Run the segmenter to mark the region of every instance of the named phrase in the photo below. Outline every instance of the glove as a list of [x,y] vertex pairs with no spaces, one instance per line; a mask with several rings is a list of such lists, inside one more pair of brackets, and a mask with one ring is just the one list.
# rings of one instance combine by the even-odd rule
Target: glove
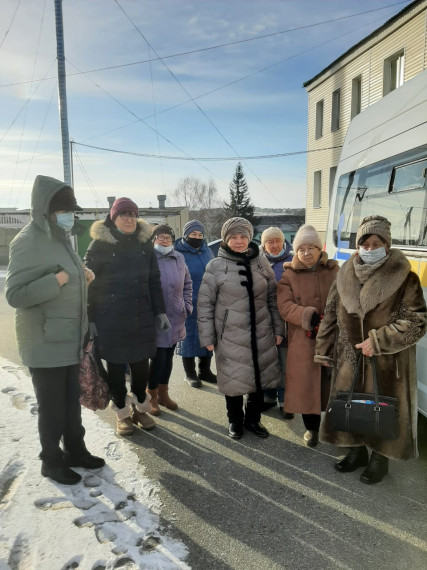
[[90,338],[92,339],[96,336],[98,336],[98,333],[96,325],[94,322],[90,322],[89,325],[89,330]]
[[160,314],[156,315],[156,317],[159,327],[162,332],[167,332],[171,327],[171,325],[165,313]]
[[313,329],[319,325],[321,321],[321,316],[316,312],[312,315],[311,322],[311,326]]

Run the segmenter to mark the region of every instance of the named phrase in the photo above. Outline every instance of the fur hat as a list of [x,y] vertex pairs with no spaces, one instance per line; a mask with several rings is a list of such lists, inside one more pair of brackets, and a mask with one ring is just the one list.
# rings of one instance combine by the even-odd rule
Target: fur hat
[[373,215],[364,218],[361,223],[358,229],[356,237],[356,245],[358,246],[361,239],[364,236],[373,234],[378,236],[386,243],[389,248],[391,247],[391,223],[384,217],[377,215]]
[[184,226],[183,231],[183,235],[185,238],[189,236],[188,235],[194,231],[200,231],[204,236],[205,232],[205,231],[202,223],[195,219],[187,222]]
[[170,226],[166,224],[160,224],[155,227],[152,233],[151,239],[154,240],[158,235],[162,234],[166,234],[170,236],[171,236],[173,241],[175,240],[175,234],[171,226]]
[[303,224],[298,230],[295,236],[293,243],[293,248],[296,254],[299,248],[304,245],[313,245],[322,251],[323,246],[322,242],[317,232],[314,227],[308,224]]
[[83,209],[77,205],[76,199],[72,188],[67,186],[68,187],[64,187],[55,194],[50,201],[49,206],[49,213],[53,213],[61,211],[82,211]]
[[122,197],[116,199],[113,204],[110,211],[110,217],[113,223],[120,213],[130,212],[135,214],[138,218],[139,213],[139,209],[135,202],[133,202],[130,198]]
[[245,235],[251,242],[253,235],[253,226],[249,221],[244,218],[240,217],[233,217],[226,221],[223,225],[221,231],[221,238],[226,244],[233,235],[240,234]]
[[283,232],[277,227],[269,227],[262,232],[261,239],[261,246],[264,247],[266,242],[270,239],[274,239],[275,238],[280,239],[283,243],[285,242],[285,238]]

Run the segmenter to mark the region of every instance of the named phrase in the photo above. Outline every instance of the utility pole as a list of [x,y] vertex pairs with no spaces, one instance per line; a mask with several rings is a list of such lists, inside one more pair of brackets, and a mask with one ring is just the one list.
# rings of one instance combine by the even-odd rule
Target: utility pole
[[70,147],[68,123],[66,88],[65,57],[64,52],[63,24],[62,9],[62,0],[54,0],[55,6],[56,35],[57,43],[58,86],[59,96],[59,104],[60,118],[64,175],[64,182],[71,186],[72,182],[71,166]]

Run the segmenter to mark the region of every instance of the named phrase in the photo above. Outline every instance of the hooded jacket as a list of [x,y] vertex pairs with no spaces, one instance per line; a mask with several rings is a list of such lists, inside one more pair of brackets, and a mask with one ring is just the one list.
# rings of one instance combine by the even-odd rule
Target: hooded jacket
[[177,354],[183,357],[202,357],[211,356],[211,354],[207,349],[200,345],[197,323],[197,302],[199,290],[206,267],[208,263],[214,256],[204,239],[201,247],[197,249],[189,245],[183,237],[176,241],[174,248],[183,255],[192,280],[192,296],[193,312],[187,317],[185,325],[186,329],[186,338],[177,344]]
[[151,240],[151,228],[145,221],[139,220],[134,234],[124,234],[118,231],[108,215],[105,221],[96,221],[91,227],[90,234],[93,239],[89,246],[85,256],[85,263],[95,274],[95,280],[89,285],[89,321],[96,323],[101,358],[113,363],[121,363],[138,362],[156,355],[155,315],[166,313],[161,286],[159,269]]
[[[417,456],[417,401],[416,342],[426,333],[427,317],[425,301],[418,276],[411,271],[410,263],[401,251],[392,249],[388,259],[377,268],[362,286],[356,274],[355,264],[360,263],[358,253],[354,254],[342,267],[329,295],[324,317],[317,336],[315,361],[321,364],[328,363],[333,364],[331,399],[340,391],[349,390],[354,373],[359,352],[354,346],[370,338],[373,345],[378,379],[380,386],[380,394],[398,398],[400,434],[395,441],[382,441],[333,430],[326,413],[320,432],[321,439],[339,446],[351,447],[366,444],[378,453],[394,459],[409,459]],[[372,367],[368,358],[364,358],[360,379],[356,387],[356,392],[373,393]]]
[[259,255],[258,245],[251,241],[247,254],[237,254],[221,245],[217,257],[207,265],[199,293],[198,302],[198,317],[199,335],[202,346],[215,345],[218,389],[222,393],[229,396],[244,395],[258,390],[277,387],[280,377],[276,345],[276,335],[284,336],[284,327],[277,310],[276,297],[276,281],[272,270],[264,256]]
[[[77,364],[81,360],[84,338],[88,327],[86,307],[87,301],[87,287],[82,262],[74,251],[70,241],[64,232],[54,223],[49,223],[49,204],[55,194],[69,185],[56,179],[39,175],[35,180],[32,191],[31,220],[14,239],[10,245],[10,259],[6,279],[6,297],[9,304],[16,309],[15,321],[17,342],[21,359],[26,366],[34,368],[50,368]],[[54,275],[64,269],[70,278],[62,288]]]

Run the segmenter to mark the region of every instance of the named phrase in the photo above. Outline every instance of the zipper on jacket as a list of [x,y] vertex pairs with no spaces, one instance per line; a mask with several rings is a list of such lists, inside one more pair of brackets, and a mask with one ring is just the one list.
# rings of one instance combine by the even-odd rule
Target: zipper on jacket
[[222,341],[222,339],[225,328],[229,310],[227,309],[224,315],[223,323],[221,332],[221,336],[220,337]]

